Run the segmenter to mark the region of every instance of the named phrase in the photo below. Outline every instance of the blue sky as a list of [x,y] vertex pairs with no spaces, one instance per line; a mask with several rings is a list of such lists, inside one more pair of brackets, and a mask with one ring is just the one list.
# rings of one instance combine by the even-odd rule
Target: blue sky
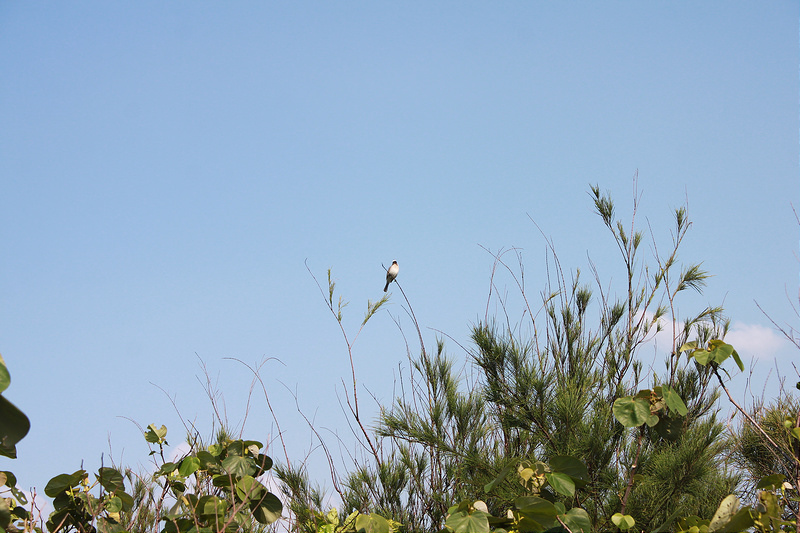
[[[337,398],[350,372],[346,346],[304,262],[322,283],[329,267],[345,300],[345,326],[354,335],[368,301],[382,297],[383,267],[398,259],[401,281],[430,344],[439,329],[466,345],[470,327],[484,316],[493,258],[482,248],[523,248],[528,286],[536,293],[545,283],[546,242],[530,219],[554,242],[564,267],[587,269],[590,256],[605,279],[619,282],[624,274],[611,238],[594,213],[587,193],[590,182],[614,194],[623,217],[630,213],[633,175],[638,171],[641,223],[649,221],[660,243],[667,243],[670,212],[687,201],[694,224],[680,257],[714,273],[703,296],[688,298],[684,314],[724,302],[746,362],[756,361],[760,377],[776,367],[792,381],[797,353],[779,340],[755,300],[779,322],[798,323],[786,298],[798,290],[798,141],[798,6],[796,2],[443,2],[421,3],[357,2],[121,3],[3,2],[0,6],[0,241],[0,349],[13,375],[7,396],[28,414],[33,424],[16,461],[0,459],[0,469],[15,471],[23,487],[42,486],[55,474],[100,466],[101,454],[132,465],[146,462],[147,448],[135,424],[167,424],[173,445],[184,437],[171,397],[182,416],[208,432],[212,422],[200,359],[225,400],[231,422],[241,422],[251,376],[231,356],[253,364],[270,357],[262,373],[294,459],[302,460],[314,442],[294,403],[327,434],[350,438]],[[414,338],[397,289],[390,304],[368,324],[353,350],[359,378],[380,401],[390,402],[400,367],[407,368],[406,344],[392,317]],[[263,402],[255,397],[245,436],[266,441],[276,433]],[[463,361],[464,353],[449,340],[448,352]],[[316,466],[322,484],[328,469]],[[498,282],[512,292],[508,277]]]

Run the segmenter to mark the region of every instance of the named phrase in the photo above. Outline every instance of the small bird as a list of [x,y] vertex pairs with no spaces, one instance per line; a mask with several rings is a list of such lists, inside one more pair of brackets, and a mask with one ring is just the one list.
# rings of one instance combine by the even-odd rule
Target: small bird
[[399,267],[397,261],[393,261],[392,265],[388,268],[386,276],[386,284],[383,292],[387,292],[389,284],[394,281],[397,276],[399,271]]

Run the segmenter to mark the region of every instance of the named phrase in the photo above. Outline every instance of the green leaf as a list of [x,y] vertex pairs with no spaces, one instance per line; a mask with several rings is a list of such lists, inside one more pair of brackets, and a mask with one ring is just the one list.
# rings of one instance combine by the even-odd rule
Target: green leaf
[[184,477],[188,477],[195,472],[200,469],[201,463],[199,458],[194,456],[189,456],[182,460],[178,469],[180,475]]
[[117,469],[106,467],[101,467],[95,476],[97,480],[107,492],[124,491],[124,480],[122,475]]
[[236,441],[232,441],[227,444],[226,451],[228,456],[233,455],[237,455],[242,456],[247,453],[247,446],[243,440],[238,440]]
[[360,515],[356,518],[355,525],[356,532],[361,533],[361,532],[368,533],[390,533],[391,528],[389,522],[383,517],[375,513],[372,513],[368,515]]
[[674,389],[666,385],[661,386],[663,396],[668,408],[682,416],[684,416],[688,413],[688,409],[681,397]]
[[[712,348],[710,354],[710,358],[718,364],[720,364],[730,357],[735,350],[731,345],[717,339],[708,341],[709,347]],[[741,368],[743,371],[743,366]]]
[[12,486],[8,488],[17,502],[25,506],[28,502],[27,496],[20,490],[16,486]]
[[213,495],[208,495],[200,498],[197,508],[198,515],[215,520],[223,520],[229,505],[229,503],[225,500]]
[[613,414],[618,421],[626,427],[636,427],[650,421],[651,416],[649,402],[641,398],[625,397],[616,400],[613,405]]
[[697,349],[697,341],[692,341],[684,344],[680,347],[678,351],[681,352],[692,351]]
[[243,441],[244,446],[254,457],[259,455],[260,448],[263,448],[263,444],[261,442],[252,440]]
[[258,454],[254,456],[257,464],[258,469],[255,475],[258,476],[267,471],[271,469],[273,465],[273,460],[269,456],[262,454]]
[[630,515],[624,515],[620,513],[615,513],[612,517],[612,522],[620,529],[624,531],[632,528],[635,524],[634,518]]
[[132,496],[127,493],[123,491],[121,491],[114,494],[122,501],[122,507],[124,511],[129,512],[132,510],[134,504],[134,500]]
[[772,474],[772,475],[762,478],[758,483],[756,487],[758,489],[771,490],[782,486],[782,485],[785,480],[785,476],[782,474]]
[[0,471],[0,487],[6,486],[18,503],[26,506],[28,502],[27,496],[17,488],[17,480],[15,475],[9,471]]
[[170,510],[169,514],[171,518],[178,516],[182,516],[184,507],[191,513],[195,513],[197,508],[199,504],[199,499],[197,495],[190,493],[182,496],[176,504],[174,510]]
[[8,471],[0,471],[0,482],[1,480],[0,486],[4,485],[10,488],[16,487],[17,481],[15,476],[12,472]]
[[0,356],[0,393],[4,392],[8,388],[10,384],[10,374],[1,355]]
[[520,477],[523,481],[527,483],[535,474],[536,472],[531,468],[522,468],[518,470],[518,473]]
[[45,487],[45,494],[49,497],[54,498],[60,494],[78,485],[87,473],[83,470],[79,470],[72,474],[61,474],[50,479]]
[[192,519],[182,518],[176,518],[170,518],[170,521],[165,523],[164,529],[162,531],[165,533],[181,533],[191,531],[194,525]]
[[775,518],[779,518],[781,514],[781,507],[778,503],[777,495],[772,492],[766,491],[761,491],[758,495],[758,499],[760,504],[766,507],[766,513],[761,513]]
[[524,496],[516,499],[514,503],[519,512],[528,516],[539,515],[554,517],[558,515],[558,511],[552,503],[544,499],[537,496]]
[[122,500],[117,496],[113,496],[106,499],[105,506],[106,510],[111,513],[117,513],[121,511],[123,507]]
[[232,480],[230,474],[219,474],[212,477],[212,484],[216,487],[221,488],[225,490],[229,490],[232,485]]
[[739,508],[739,498],[732,494],[724,498],[714,515],[709,526],[710,531],[715,531],[719,529],[728,522],[735,515]]
[[256,500],[260,500],[266,488],[251,476],[248,475],[241,478],[235,485],[237,497],[243,501]]
[[742,361],[737,351],[733,350],[731,354],[737,364],[737,365],[742,373],[744,370],[744,366]]
[[162,444],[166,442],[165,438],[167,434],[167,430],[166,426],[162,425],[161,428],[156,428],[155,424],[150,424],[145,434],[145,438],[147,442],[155,444]]
[[8,501],[4,498],[0,498],[0,528],[4,533],[11,522],[11,509],[9,508]]
[[252,458],[236,455],[226,457],[222,462],[222,465],[226,472],[231,475],[237,477],[241,477],[254,474],[257,469]]
[[209,466],[210,467],[218,466],[220,464],[216,456],[212,455],[209,451],[201,450],[195,455],[200,462],[203,470],[209,470]]
[[488,533],[490,530],[487,514],[481,511],[474,511],[472,514],[462,511],[450,515],[446,520],[445,525],[450,528],[456,533]]
[[472,504],[470,500],[462,500],[459,504],[449,507],[447,514],[453,514],[459,512],[468,512]]
[[186,484],[179,480],[181,478],[174,478],[169,482],[169,487],[174,496],[178,498],[184,494],[186,490]]
[[276,521],[280,518],[283,507],[281,502],[275,495],[270,492],[266,491],[261,500],[251,502],[250,509],[257,521],[263,524],[270,524]]
[[723,525],[719,529],[715,530],[715,533],[739,533],[746,530],[754,525],[754,521],[751,515],[749,507],[742,507],[738,512],[733,515],[728,522]]
[[592,529],[592,526],[590,518],[588,514],[584,509],[575,507],[571,509],[565,514],[559,517],[569,528],[574,533],[591,533]]
[[702,366],[706,366],[711,359],[712,361],[712,354],[708,351],[703,349],[699,349],[692,352],[691,356],[695,358],[696,362],[702,365]]
[[165,462],[156,473],[156,475],[167,475],[171,473],[177,469],[177,465],[172,462]]
[[710,520],[702,519],[695,515],[691,516],[682,518],[678,521],[679,531],[683,532],[690,531],[694,528],[696,528],[692,531],[699,531],[701,527],[706,526],[704,531],[708,531],[708,525],[710,524]]
[[[560,524],[553,518],[548,518],[542,521],[538,521],[526,516],[520,516],[515,524],[515,528],[511,531],[518,532],[516,531],[525,532],[544,532]],[[555,531],[561,531],[560,527]]]
[[545,476],[548,481],[555,491],[566,496],[573,497],[575,493],[575,485],[571,478],[568,475],[560,473],[547,473]]
[[12,458],[16,458],[16,444],[26,436],[30,428],[30,422],[26,415],[9,401],[4,396],[0,395],[0,455]]
[[16,517],[16,519],[29,520],[31,517],[31,513],[24,508],[20,506],[16,506],[12,511],[12,515]]
[[576,486],[581,487],[585,485],[588,479],[588,470],[585,464],[580,460],[570,456],[557,456],[550,459],[549,464],[551,471],[565,474],[571,477]]

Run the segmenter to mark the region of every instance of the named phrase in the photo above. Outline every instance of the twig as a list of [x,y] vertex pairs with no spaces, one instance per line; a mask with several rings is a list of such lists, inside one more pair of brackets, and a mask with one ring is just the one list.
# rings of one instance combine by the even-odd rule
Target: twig
[[641,426],[639,432],[637,443],[637,450],[635,459],[630,471],[630,474],[625,493],[622,501],[621,512],[624,516],[628,499],[634,483],[634,478],[638,467],[638,463],[642,446],[642,438],[644,431],[644,426]]
[[[726,394],[729,400],[735,407],[768,441],[773,446],[778,450],[782,449],[780,447],[769,435],[754,418],[749,415],[733,398],[718,372],[717,366],[712,366],[712,370]],[[800,465],[800,460],[796,457],[793,456],[794,461]]]
[[573,533],[571,529],[570,529],[561,519],[557,514],[556,518],[558,521],[562,526],[568,533]]

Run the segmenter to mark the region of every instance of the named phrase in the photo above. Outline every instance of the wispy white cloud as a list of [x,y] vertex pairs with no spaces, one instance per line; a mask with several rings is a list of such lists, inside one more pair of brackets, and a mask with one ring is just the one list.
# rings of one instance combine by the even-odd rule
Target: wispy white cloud
[[[673,339],[674,335],[673,322],[667,318],[663,317],[659,319],[660,331],[654,326],[648,333],[645,344],[649,344],[654,346],[657,352],[661,352],[670,353],[673,348]],[[645,312],[646,321],[650,321],[653,317],[653,313],[649,312]],[[681,323],[676,326],[681,329]],[[637,315],[638,318],[641,314]]]
[[[743,359],[768,360],[785,357],[796,349],[782,334],[773,327],[760,324],[752,324],[740,322],[733,322],[725,338],[726,342],[734,347]],[[648,333],[647,344],[655,345],[657,352],[671,352],[674,334],[672,321],[665,317],[660,320],[662,330],[657,332],[655,327]],[[682,329],[682,324],[677,324],[678,329]]]
[[791,351],[792,346],[784,336],[773,328],[757,324],[749,324],[738,322],[734,322],[725,340],[736,348],[737,352],[744,358],[752,358],[758,360],[770,360]]
[[173,462],[177,462],[185,456],[191,451],[191,447],[188,442],[184,441],[174,446],[168,452],[169,461]]

